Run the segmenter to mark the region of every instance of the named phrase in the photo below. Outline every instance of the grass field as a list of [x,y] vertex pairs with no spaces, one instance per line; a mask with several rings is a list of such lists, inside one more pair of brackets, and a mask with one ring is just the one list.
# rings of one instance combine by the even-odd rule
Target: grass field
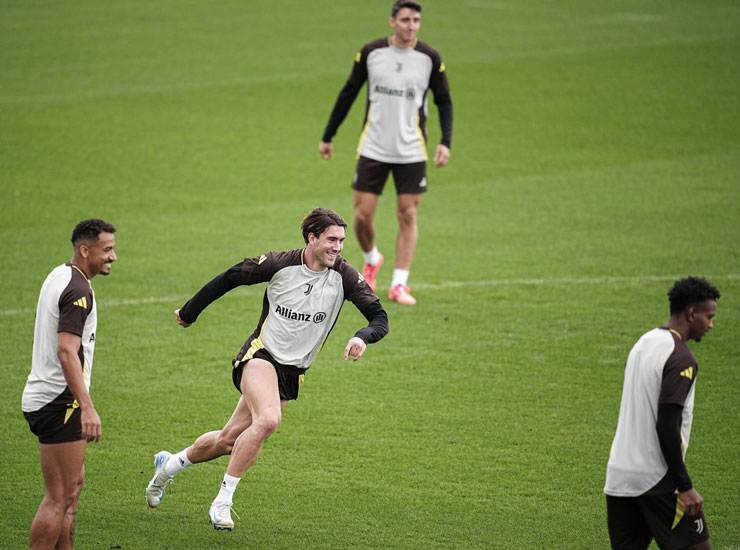
[[[42,492],[36,445],[20,412],[20,397],[30,366],[35,306],[41,282],[52,267],[70,258],[68,236],[77,220],[98,215],[118,225],[119,258],[111,277],[94,279],[100,308],[92,393],[104,427],[104,440],[87,451],[87,480],[78,515],[78,549],[325,548],[607,548],[603,487],[607,456],[617,417],[625,355],[638,336],[667,318],[666,292],[675,277],[704,274],[723,291],[714,331],[694,349],[701,366],[688,468],[703,497],[715,549],[740,549],[740,125],[740,5],[732,1],[427,1],[421,37],[440,50],[448,70],[455,109],[452,162],[443,170],[430,169],[430,191],[423,200],[420,239],[411,281],[419,306],[407,310],[387,302],[392,332],[353,366],[340,360],[345,341],[365,320],[349,305],[280,427],[238,489],[234,506],[241,516],[234,533],[213,532],[205,515],[227,465],[224,459],[185,471],[160,509],[148,510],[143,494],[156,450],[180,450],[202,432],[222,426],[239,396],[230,383],[229,362],[257,321],[263,287],[240,288],[213,305],[187,332],[174,325],[171,313],[209,278],[247,255],[300,246],[299,219],[314,206],[328,206],[351,218],[350,180],[363,108],[359,99],[335,140],[335,159],[320,161],[316,149],[330,110],[360,45],[385,33],[389,1],[179,2],[49,2],[5,0],[0,19],[0,357],[6,397],[0,405],[0,548],[22,548]],[[395,233],[394,198],[386,192],[377,218],[380,248],[391,258]],[[357,266],[362,258],[351,234],[344,255]],[[430,117],[431,143],[439,136],[435,110]],[[391,279],[389,261],[378,286],[383,291]]]

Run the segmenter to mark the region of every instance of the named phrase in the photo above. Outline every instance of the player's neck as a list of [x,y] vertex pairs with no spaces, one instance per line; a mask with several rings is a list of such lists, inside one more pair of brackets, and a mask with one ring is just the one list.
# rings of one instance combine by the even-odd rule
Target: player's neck
[[78,270],[87,280],[91,279],[93,275],[90,272],[89,266],[88,266],[86,261],[82,258],[78,258],[77,256],[73,256],[69,263],[74,268]]
[[303,262],[306,267],[310,270],[314,272],[319,272],[324,271],[328,268],[323,265],[316,259],[311,250],[308,246],[303,249]]
[[686,341],[688,337],[689,329],[688,324],[683,321],[682,319],[675,316],[671,316],[665,325],[666,328],[680,337],[682,341]]
[[391,35],[389,40],[391,45],[397,48],[402,49],[407,49],[415,47],[417,43],[417,38],[414,38],[410,41],[404,41],[398,37],[399,36],[395,34]]

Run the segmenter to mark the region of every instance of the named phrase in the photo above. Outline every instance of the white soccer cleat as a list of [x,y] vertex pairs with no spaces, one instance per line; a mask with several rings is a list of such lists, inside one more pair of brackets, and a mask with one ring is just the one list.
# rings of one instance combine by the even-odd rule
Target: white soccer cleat
[[232,505],[231,503],[219,502],[214,501],[211,505],[209,511],[209,518],[215,530],[227,530],[231,531],[234,527],[234,523],[231,517],[231,509]]
[[165,489],[172,481],[172,477],[168,476],[165,471],[165,465],[172,454],[166,451],[160,451],[155,455],[154,460],[155,472],[146,489],[146,500],[149,507],[154,508],[160,505],[164,497]]

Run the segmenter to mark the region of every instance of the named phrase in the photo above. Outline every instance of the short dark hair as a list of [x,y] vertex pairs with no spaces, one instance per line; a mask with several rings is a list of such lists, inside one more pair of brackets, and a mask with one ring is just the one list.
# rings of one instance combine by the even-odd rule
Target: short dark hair
[[690,306],[699,304],[709,300],[717,300],[720,296],[719,290],[702,277],[696,277],[690,276],[676,281],[668,293],[671,315],[677,314],[687,310]]
[[314,208],[304,219],[301,224],[302,234],[306,243],[308,243],[308,235],[313,234],[319,237],[327,227],[334,225],[340,226],[346,228],[347,225],[338,213],[330,209],[324,208]]
[[72,233],[71,240],[72,244],[74,245],[83,240],[87,240],[96,241],[101,232],[115,233],[116,229],[113,225],[100,219],[88,219],[80,222],[76,225]]
[[392,6],[391,13],[391,17],[395,18],[398,12],[403,8],[409,8],[414,10],[418,12],[422,12],[422,8],[421,4],[415,1],[403,0],[396,0]]

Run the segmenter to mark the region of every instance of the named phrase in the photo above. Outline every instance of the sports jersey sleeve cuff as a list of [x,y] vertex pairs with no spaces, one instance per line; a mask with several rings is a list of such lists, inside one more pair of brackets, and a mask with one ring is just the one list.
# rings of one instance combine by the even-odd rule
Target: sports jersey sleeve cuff
[[679,492],[684,492],[689,490],[693,488],[693,485],[691,480],[687,474],[685,478],[677,479],[676,478],[675,483]]
[[365,327],[355,333],[355,337],[357,337],[364,341],[366,345],[367,344],[371,343],[370,340],[372,336],[373,330],[369,327]]
[[57,333],[65,333],[72,334],[76,336],[81,338],[83,334],[82,335],[82,331],[78,331],[77,329],[68,328],[70,327],[59,326],[57,330]]
[[190,300],[186,304],[181,307],[178,313],[180,319],[186,323],[191,324],[197,320],[197,316],[191,318],[191,316],[188,312],[188,307],[190,304]]

